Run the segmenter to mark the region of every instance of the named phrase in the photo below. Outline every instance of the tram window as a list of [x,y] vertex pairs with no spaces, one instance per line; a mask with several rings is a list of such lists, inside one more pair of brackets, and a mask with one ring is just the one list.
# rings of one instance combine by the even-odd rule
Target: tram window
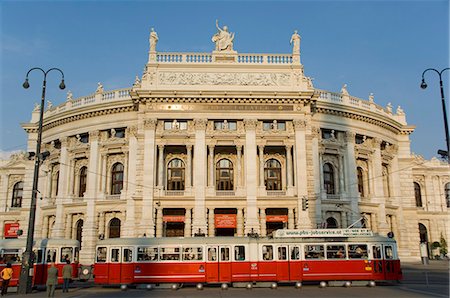
[[367,259],[368,257],[367,249],[367,245],[363,244],[353,244],[348,246],[349,256],[350,259],[360,259],[362,258]]
[[373,253],[373,258],[376,259],[381,259],[381,250],[380,246],[375,245],[372,247]]
[[21,253],[19,249],[4,249],[3,251],[2,249],[2,254],[4,263],[17,263],[21,261],[20,258]]
[[262,248],[262,256],[263,260],[273,260],[273,246],[271,245],[263,245]]
[[278,260],[287,260],[287,248],[285,247],[278,247]]
[[115,248],[111,249],[111,262],[114,262],[115,263],[120,261],[119,254],[120,256],[120,249],[118,248]]
[[208,261],[217,261],[217,249],[215,248],[210,247],[209,249],[208,247]]
[[300,248],[296,246],[295,247],[291,247],[291,260],[299,260],[300,258]]
[[385,246],[385,259],[393,259],[393,250],[391,246]]
[[61,248],[60,261],[62,263],[66,263],[66,259],[67,260],[71,261],[73,256],[73,248],[71,247],[63,247]]
[[190,247],[188,248],[184,248],[183,253],[183,260],[186,261],[200,261],[203,259],[202,248],[200,247]]
[[102,263],[106,262],[107,252],[107,248],[105,247],[98,247],[97,250],[97,262]]
[[243,246],[235,246],[235,261],[244,261],[245,259],[245,247]]
[[132,249],[128,248],[124,248],[123,251],[123,262],[132,262],[132,256],[133,254]]
[[158,248],[156,247],[138,247],[137,250],[137,260],[140,261],[157,261],[158,259]]
[[305,258],[308,259],[323,259],[324,257],[324,246],[322,245],[306,245],[305,248]]
[[161,248],[161,260],[180,260],[180,248],[178,247],[173,247],[167,248]]
[[77,247],[75,247],[75,252],[73,261],[77,263],[78,263],[79,259],[79,248]]
[[221,253],[221,259],[219,260],[224,261],[229,261],[230,259],[229,247],[223,247],[220,249]]
[[56,249],[49,249],[47,250],[46,259],[46,263],[49,263],[56,262]]
[[34,263],[42,263],[43,257],[43,253],[42,249],[40,249],[32,251],[34,252],[35,258]]
[[346,257],[345,245],[327,245],[327,259],[341,259]]

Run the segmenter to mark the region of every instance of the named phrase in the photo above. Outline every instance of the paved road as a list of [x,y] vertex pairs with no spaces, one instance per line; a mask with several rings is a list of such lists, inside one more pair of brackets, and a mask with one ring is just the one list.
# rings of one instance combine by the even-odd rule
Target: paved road
[[[335,287],[319,288],[317,284],[304,285],[301,289],[296,289],[292,286],[280,286],[276,289],[264,288],[254,288],[250,290],[243,288],[230,288],[223,290],[219,287],[206,287],[202,290],[198,290],[194,287],[184,287],[178,290],[162,289],[149,290],[141,289],[130,289],[126,291],[122,291],[118,288],[107,288],[91,286],[84,284],[84,287],[71,288],[69,293],[63,293],[59,288],[56,292],[56,297],[78,298],[91,297],[99,298],[104,297],[112,298],[117,297],[163,297],[184,298],[205,297],[212,298],[216,297],[225,298],[244,297],[249,298],[254,297],[258,298],[289,297],[347,297],[445,297],[449,297],[449,265],[448,261],[439,261],[437,262],[432,262],[427,266],[416,263],[406,263],[402,265],[404,276],[404,280],[400,283],[387,283],[371,288],[362,286],[346,288],[342,287]],[[46,293],[36,291],[28,295],[20,295],[13,293],[7,295],[10,297],[26,297],[30,298],[46,297]]]

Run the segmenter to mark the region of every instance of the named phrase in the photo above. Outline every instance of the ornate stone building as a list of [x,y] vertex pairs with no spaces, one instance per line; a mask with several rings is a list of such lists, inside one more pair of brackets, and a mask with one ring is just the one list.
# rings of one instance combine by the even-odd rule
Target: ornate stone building
[[[132,88],[105,91],[100,83],[94,94],[74,99],[71,93],[63,104],[47,108],[44,116],[43,149],[51,153],[41,165],[36,226],[36,237],[74,238],[82,240],[81,263],[92,263],[96,239],[112,237],[217,236],[243,236],[253,232],[264,236],[276,229],[365,226],[381,234],[395,233],[401,258],[419,258],[419,241],[439,241],[441,234],[448,240],[449,190],[449,166],[437,160],[426,161],[411,154],[409,136],[413,131],[400,107],[394,112],[389,104],[386,108],[376,105],[372,95],[366,100],[349,95],[346,84],[339,93],[316,89],[305,74],[300,58],[300,36],[295,32],[292,37],[293,54],[242,54],[233,50],[234,35],[217,25],[219,32],[212,37],[217,46],[212,53],[165,53],[156,51],[157,33],[151,31],[149,57],[141,79],[137,78]],[[14,236],[10,229],[19,225],[26,235],[32,186],[33,162],[26,159],[24,154],[18,154],[0,164],[0,233],[1,237]],[[29,123],[21,124],[28,134],[28,151],[35,151],[39,112],[38,108],[33,111]]]

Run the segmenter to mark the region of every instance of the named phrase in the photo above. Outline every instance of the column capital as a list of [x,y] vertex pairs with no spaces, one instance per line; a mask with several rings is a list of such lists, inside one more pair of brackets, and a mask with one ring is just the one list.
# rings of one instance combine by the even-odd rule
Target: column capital
[[95,131],[90,131],[89,134],[89,140],[90,142],[94,141],[98,141],[100,136],[100,131],[98,130],[93,130]]
[[157,145],[159,150],[164,150],[165,145],[163,144],[159,144]]
[[319,126],[311,126],[311,130],[313,138],[317,138],[317,140],[320,136],[321,131]]
[[211,154],[213,153],[215,148],[215,144],[209,144],[207,145],[208,147],[210,155]]
[[353,131],[345,131],[345,141],[348,143],[355,143],[355,139],[356,133]]
[[127,127],[126,132],[129,136],[131,136],[136,137],[137,135],[137,130],[138,132],[137,126],[134,125],[132,126]]
[[188,152],[192,151],[193,145],[192,144],[188,144],[187,143],[186,148]]
[[303,130],[307,127],[308,123],[308,121],[304,119],[294,119],[293,122],[294,128],[296,131],[299,130]]
[[258,121],[257,119],[244,119],[244,125],[246,130],[255,130],[257,125]]
[[147,129],[154,130],[156,127],[157,123],[157,119],[152,118],[150,119],[145,119],[144,122],[144,128]]
[[382,143],[382,139],[378,138],[373,138],[372,141],[372,145],[374,149],[380,149],[381,143]]
[[196,131],[197,130],[205,130],[208,122],[208,120],[204,118],[196,118],[198,119],[194,119],[194,123]]

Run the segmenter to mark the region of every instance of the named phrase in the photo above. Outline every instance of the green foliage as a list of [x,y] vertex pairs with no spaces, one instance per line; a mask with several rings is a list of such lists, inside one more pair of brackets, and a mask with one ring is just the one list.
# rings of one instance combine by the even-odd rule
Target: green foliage
[[441,232],[440,243],[441,250],[440,250],[443,255],[446,256],[448,252],[448,248],[447,243],[445,239],[442,234]]
[[441,247],[441,243],[437,241],[436,241],[431,244],[431,245],[433,249],[435,249]]

